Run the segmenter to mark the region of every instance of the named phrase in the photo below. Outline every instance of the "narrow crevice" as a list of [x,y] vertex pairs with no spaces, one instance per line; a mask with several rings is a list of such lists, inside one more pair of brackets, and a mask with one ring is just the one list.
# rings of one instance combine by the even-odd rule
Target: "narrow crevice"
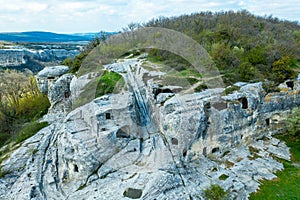
[[183,177],[178,168],[176,164],[175,158],[171,150],[170,144],[169,143],[166,137],[165,138],[165,134],[161,132],[160,136],[161,135],[163,140],[171,155],[173,162],[173,163],[176,167],[177,172],[180,177],[182,183],[185,188],[186,186],[186,185],[184,181]]
[[76,191],[77,191],[81,190],[85,188],[90,177],[96,174],[98,177],[98,174],[97,173],[99,169],[103,166],[103,163],[100,163],[98,167],[87,177],[84,183],[85,184],[83,184],[80,186],[79,187]]
[[53,130],[52,132],[47,138],[45,141],[45,147],[43,152],[41,156],[42,156],[42,162],[40,163],[40,167],[38,168],[42,171],[38,172],[39,177],[38,178],[39,182],[38,184],[39,190],[43,198],[43,199],[47,199],[46,194],[44,190],[43,182],[44,178],[44,176],[48,163],[47,165],[46,158],[47,150],[49,149],[51,138],[53,134]]

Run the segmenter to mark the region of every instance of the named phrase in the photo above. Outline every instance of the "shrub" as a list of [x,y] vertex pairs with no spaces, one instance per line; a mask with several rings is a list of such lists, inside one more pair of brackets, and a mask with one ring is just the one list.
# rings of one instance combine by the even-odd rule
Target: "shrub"
[[205,90],[208,89],[208,86],[204,84],[199,85],[198,87],[196,87],[194,91],[196,92],[200,92]]
[[291,58],[287,56],[285,56],[278,60],[273,63],[273,65],[272,72],[273,72],[275,76],[275,80],[280,83],[281,82],[285,81],[285,80],[294,78],[298,75],[297,74],[293,69],[292,67],[291,67],[293,63]]
[[230,86],[225,89],[225,93],[226,95],[231,94],[235,91],[236,91],[240,89],[240,87],[233,85],[234,86]]
[[286,121],[286,124],[287,130],[289,134],[296,137],[300,137],[300,109],[298,108],[294,108],[292,111],[292,112],[289,117]]
[[280,90],[278,86],[275,82],[271,81],[266,81],[268,82],[264,82],[262,85],[263,89],[268,93],[276,92],[280,92]]
[[10,134],[8,133],[7,133],[3,132],[5,133],[0,133],[0,146],[2,146],[6,144],[8,138],[10,138]]
[[204,192],[204,195],[205,199],[212,200],[224,200],[229,198],[229,193],[222,188],[218,185],[212,184],[209,189],[208,187]]

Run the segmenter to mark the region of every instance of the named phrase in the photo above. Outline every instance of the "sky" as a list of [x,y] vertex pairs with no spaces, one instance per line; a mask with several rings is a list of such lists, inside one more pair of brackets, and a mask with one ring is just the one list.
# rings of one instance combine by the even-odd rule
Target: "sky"
[[222,11],[233,10],[235,11],[245,9],[256,15],[264,16],[265,15],[300,22],[300,0],[231,0],[227,1],[221,0],[215,0],[211,1],[205,0],[127,0],[46,0],[0,0],[0,32],[44,31],[48,31],[60,33],[80,33],[106,31],[119,31],[128,24],[132,22],[137,22],[142,23],[160,16],[178,16],[182,14],[188,14],[203,11]]

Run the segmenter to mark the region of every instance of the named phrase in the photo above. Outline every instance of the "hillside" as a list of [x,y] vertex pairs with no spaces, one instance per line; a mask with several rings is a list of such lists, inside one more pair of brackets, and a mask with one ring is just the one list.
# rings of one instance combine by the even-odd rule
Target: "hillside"
[[[183,33],[191,37],[197,42],[203,46],[210,55],[218,68],[224,76],[224,80],[226,84],[232,84],[237,81],[260,81],[266,79],[272,80],[278,83],[284,80],[295,76],[292,69],[299,68],[300,54],[300,24],[296,22],[284,21],[270,16],[262,17],[254,15],[244,10],[237,12],[232,11],[215,13],[207,12],[197,13],[168,18],[162,17],[152,20],[144,24],[147,27],[161,27],[175,30]],[[158,60],[164,60],[165,62],[174,63],[174,56],[162,51],[154,50],[149,54]],[[278,71],[286,71],[282,74]]]

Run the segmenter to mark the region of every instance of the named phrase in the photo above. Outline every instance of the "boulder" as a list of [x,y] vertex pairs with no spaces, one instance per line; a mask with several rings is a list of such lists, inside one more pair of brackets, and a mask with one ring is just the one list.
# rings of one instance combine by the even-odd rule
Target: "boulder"
[[69,67],[67,66],[53,66],[51,67],[46,67],[37,74],[37,78],[51,78],[49,79],[53,78],[53,79],[69,72]]

